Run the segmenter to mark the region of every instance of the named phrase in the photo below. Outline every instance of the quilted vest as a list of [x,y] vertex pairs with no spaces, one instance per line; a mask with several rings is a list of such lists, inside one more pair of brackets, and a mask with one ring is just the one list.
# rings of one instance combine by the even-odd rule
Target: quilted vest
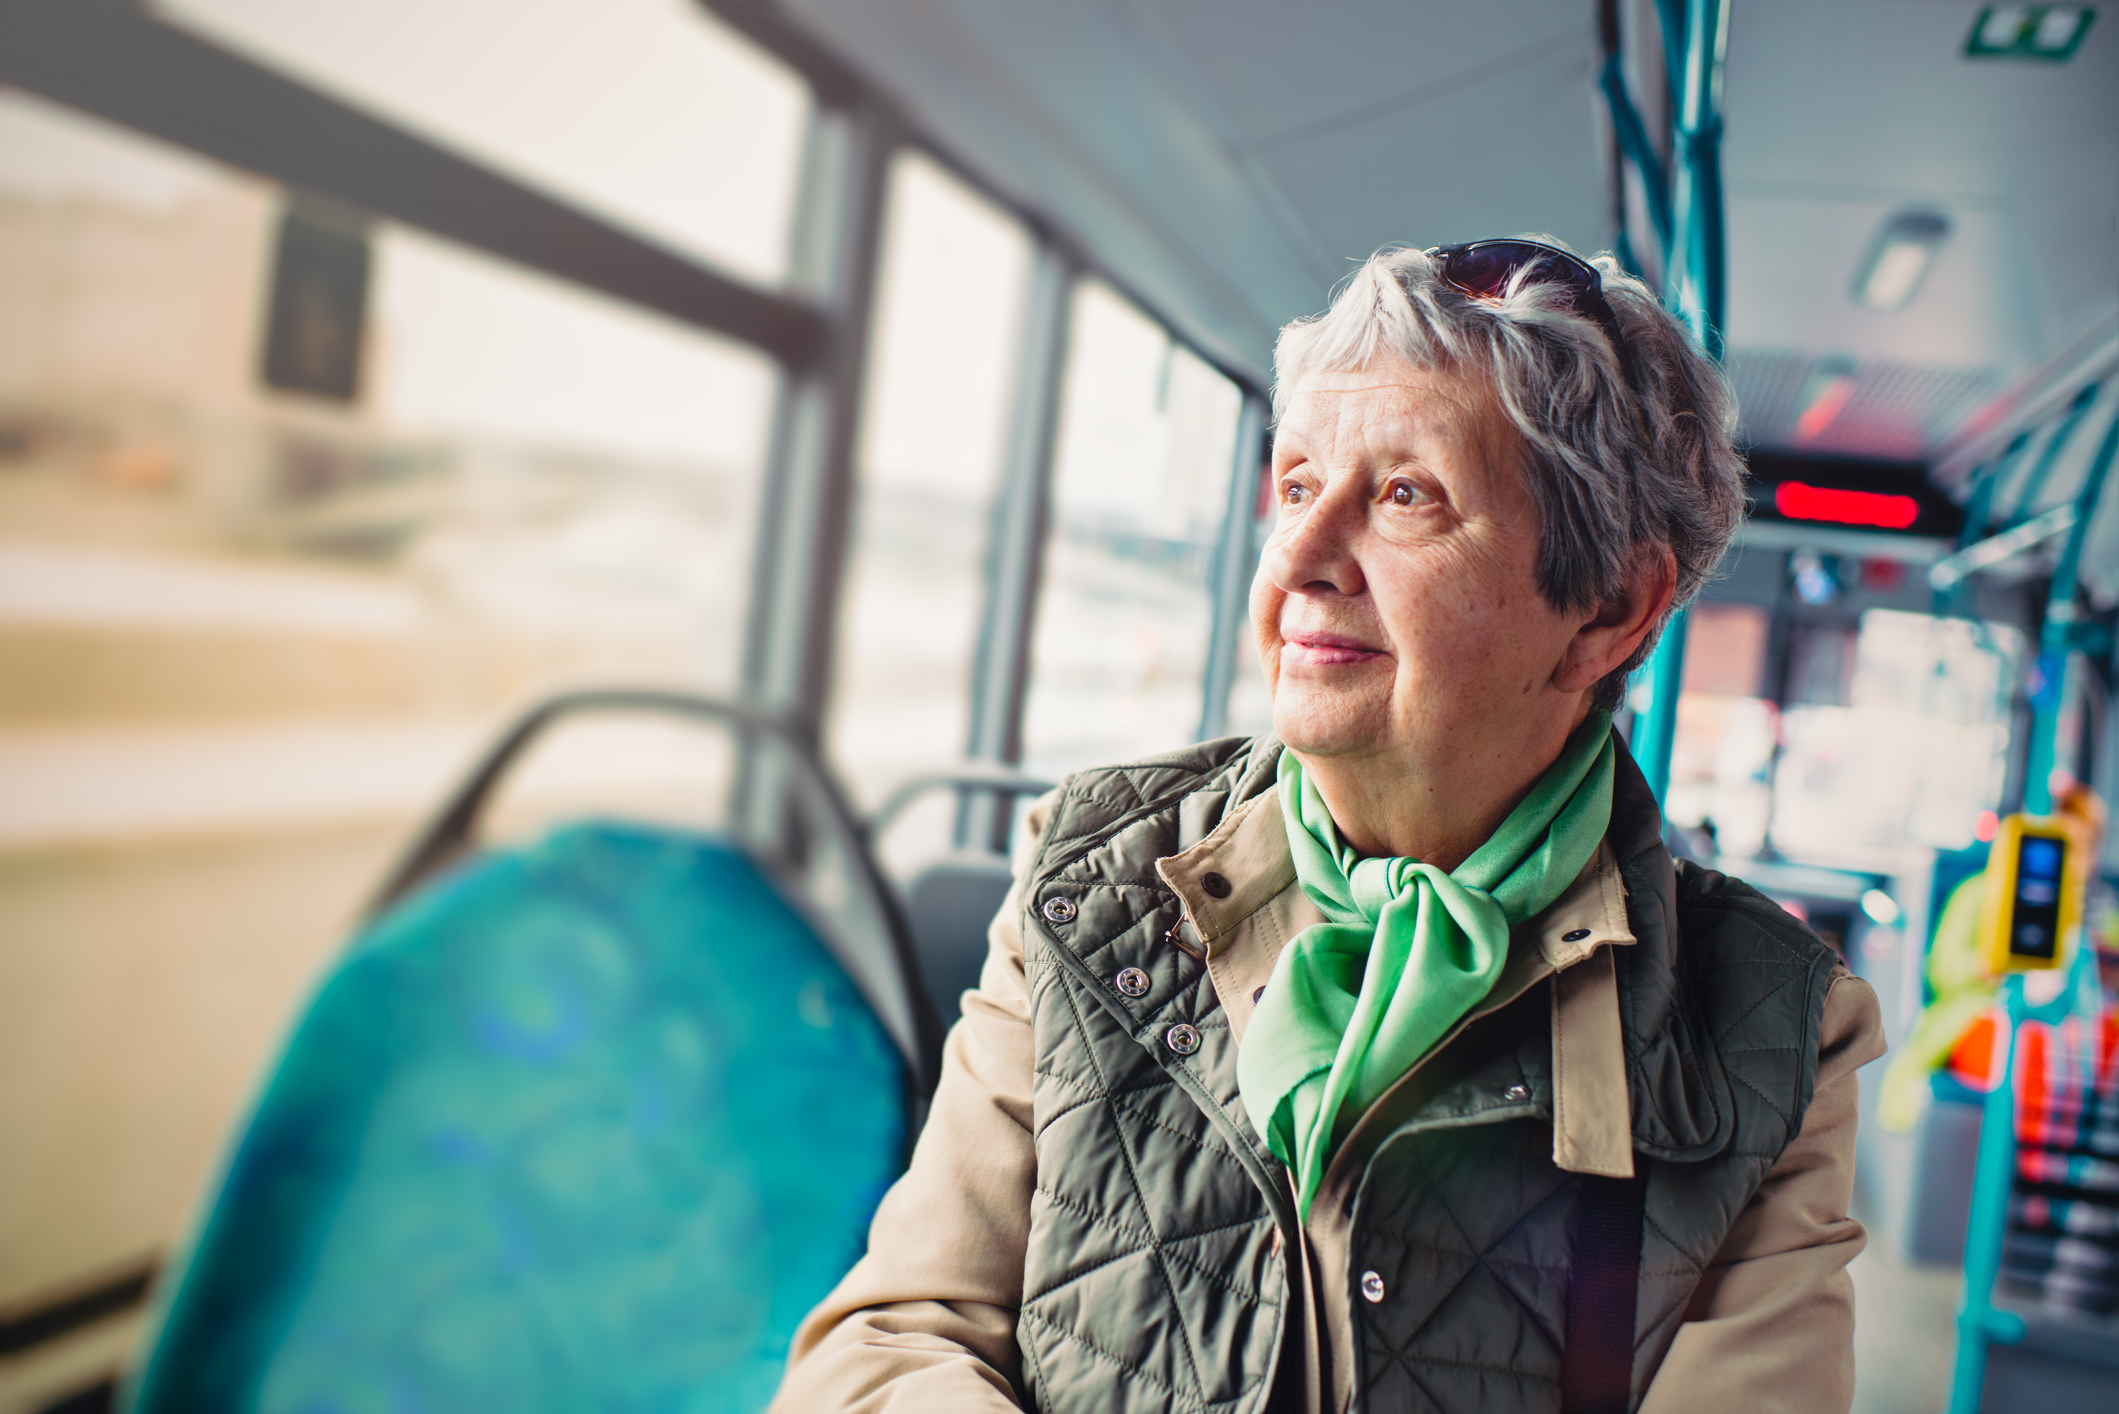
[[[1232,807],[1272,786],[1277,741],[1229,739],[1067,780],[1025,879],[1023,931],[1035,1050],[1034,1113],[1037,1173],[1018,1333],[1028,1399],[1045,1412],[1276,1411],[1276,1371],[1305,1347],[1287,1259],[1300,1235],[1285,1172],[1255,1133],[1238,1096],[1235,1043],[1202,961],[1166,940],[1181,911],[1153,864],[1203,837]],[[1553,1165],[1549,991],[1544,984],[1465,1031],[1422,1066],[1417,1095],[1375,1148],[1353,1189],[1345,1268],[1320,1279],[1345,1284],[1353,1314],[1352,1409],[1364,1411],[1558,1411],[1572,1239],[1583,1181]],[[1837,957],[1812,934],[1749,887],[1670,857],[1653,797],[1622,747],[1609,841],[1622,869],[1636,946],[1615,949],[1637,1175],[1645,1175],[1645,1236],[1634,1322],[1633,1400],[1637,1403],[1669,1347],[1703,1268],[1800,1125],[1814,1085],[1824,998]],[[1365,1271],[1381,1275],[1390,1298],[1374,1305],[1352,1292]],[[1127,997],[1111,981],[1125,967],[1146,971],[1149,990]]]

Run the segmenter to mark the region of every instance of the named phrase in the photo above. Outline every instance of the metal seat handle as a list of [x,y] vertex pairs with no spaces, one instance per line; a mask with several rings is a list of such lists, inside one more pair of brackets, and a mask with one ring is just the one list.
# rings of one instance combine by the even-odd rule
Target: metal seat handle
[[898,785],[869,818],[865,830],[871,840],[881,835],[914,800],[931,791],[948,789],[989,791],[1009,800],[1026,795],[1041,795],[1054,788],[1055,783],[1001,766],[983,767],[975,763],[960,767],[914,776]]
[[632,689],[591,689],[558,694],[528,709],[498,740],[418,836],[362,916],[369,921],[474,848],[477,828],[501,781],[533,743],[559,720],[591,712],[643,711],[719,721],[745,732],[771,736],[795,758],[849,842],[865,842],[867,835],[803,734],[788,719],[727,700],[668,690]]

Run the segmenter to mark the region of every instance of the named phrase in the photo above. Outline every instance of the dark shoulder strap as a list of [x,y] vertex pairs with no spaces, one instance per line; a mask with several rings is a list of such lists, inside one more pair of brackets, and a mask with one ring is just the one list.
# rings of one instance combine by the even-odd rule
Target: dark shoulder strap
[[1631,1179],[1583,1176],[1572,1249],[1561,1376],[1563,1414],[1625,1414],[1629,1411],[1644,1220],[1646,1158],[1637,1157],[1637,1174]]

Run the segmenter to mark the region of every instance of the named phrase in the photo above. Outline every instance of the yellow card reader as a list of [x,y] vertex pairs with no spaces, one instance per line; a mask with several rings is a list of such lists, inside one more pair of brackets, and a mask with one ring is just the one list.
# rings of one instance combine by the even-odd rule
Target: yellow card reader
[[2090,862],[2088,833],[2066,817],[2015,814],[2004,817],[1990,850],[1981,915],[1982,954],[1995,973],[2059,968],[2067,959],[2065,944],[2082,917]]

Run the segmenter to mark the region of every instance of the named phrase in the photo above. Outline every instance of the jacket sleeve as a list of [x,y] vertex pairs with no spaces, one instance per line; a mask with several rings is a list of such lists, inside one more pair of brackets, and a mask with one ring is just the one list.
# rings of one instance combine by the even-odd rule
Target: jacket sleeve
[[1675,1339],[1641,1406],[1641,1414],[1674,1414],[1708,1408],[1741,1409],[1754,1414],[1846,1414],[1853,1400],[1853,1284],[1845,1267],[1866,1243],[1865,1229],[1848,1215],[1854,1171],[1859,1067],[1883,1054],[1885,1045],[1876,997],[1867,984],[1842,970],[1826,994],[1815,1093],[1800,1130],[1733,1226],[1696,1290]]
[[1049,795],[1030,809],[1015,863],[1016,880],[989,931],[989,950],[978,988],[963,995],[962,1018],[948,1034],[936,1096],[907,1173],[887,1192],[872,1223],[867,1254],[799,1327],[772,1414],[995,1414],[1019,1409],[1014,1392],[1020,1371],[1016,1335],[1035,1170],[1031,1109],[1032,1040],[1020,925],[1019,889],[1050,809]]

